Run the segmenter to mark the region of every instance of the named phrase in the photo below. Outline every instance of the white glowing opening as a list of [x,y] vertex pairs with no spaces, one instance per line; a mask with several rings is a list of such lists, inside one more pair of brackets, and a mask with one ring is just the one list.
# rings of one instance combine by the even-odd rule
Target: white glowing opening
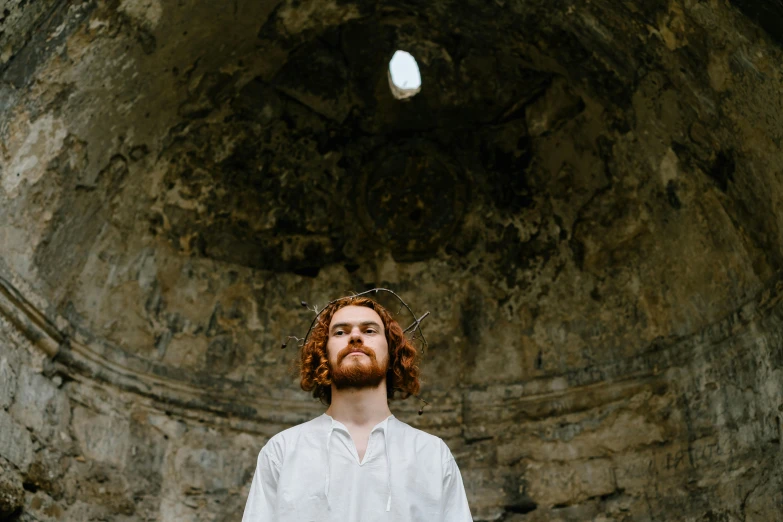
[[405,51],[397,50],[393,56],[389,64],[390,81],[392,85],[392,91],[397,98],[406,98],[414,95],[420,91],[421,85],[421,78],[418,65],[414,57],[409,53]]

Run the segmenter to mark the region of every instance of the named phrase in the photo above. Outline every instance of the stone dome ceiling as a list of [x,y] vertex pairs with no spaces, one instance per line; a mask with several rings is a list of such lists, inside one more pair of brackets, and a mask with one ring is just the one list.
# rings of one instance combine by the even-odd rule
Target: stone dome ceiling
[[[750,331],[773,332],[755,324],[776,311],[783,246],[782,60],[779,6],[752,2],[391,1],[357,2],[319,0],[199,2],[181,0],[61,1],[4,0],[0,28],[0,310],[42,349],[50,366],[85,404],[92,385],[128,395],[128,400],[188,419],[267,436],[320,410],[290,376],[296,351],[279,349],[284,337],[304,331],[312,316],[298,302],[322,304],[339,295],[376,286],[395,287],[416,309],[429,310],[425,393],[433,407],[416,424],[466,448],[481,448],[487,431],[524,423],[491,441],[508,452],[499,472],[472,481],[474,512],[489,520],[614,494],[582,484],[582,492],[564,499],[541,481],[522,489],[515,482],[529,423],[545,422],[649,394],[612,421],[619,432],[647,429],[642,446],[698,437],[670,410],[687,387],[671,369],[684,368],[694,383],[705,380],[708,348]],[[411,52],[421,68],[422,91],[406,101],[393,97],[387,63],[398,48]],[[482,469],[481,455],[465,450],[465,469]],[[743,379],[775,379],[746,365]],[[758,437],[774,439],[773,413]],[[725,362],[737,355],[727,348],[714,359]],[[775,404],[781,393],[767,390],[765,400]],[[419,408],[403,402],[401,416]],[[503,487],[500,500],[489,489]]]

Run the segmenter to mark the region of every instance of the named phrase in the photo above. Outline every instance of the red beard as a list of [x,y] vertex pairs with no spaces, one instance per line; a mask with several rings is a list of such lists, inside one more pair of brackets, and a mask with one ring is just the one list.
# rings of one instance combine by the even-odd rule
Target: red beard
[[[359,344],[350,344],[338,353],[336,367],[330,364],[332,372],[332,381],[337,389],[354,388],[358,389],[367,388],[376,388],[380,385],[387,373],[388,361],[386,367],[381,367],[378,362],[374,351]],[[354,356],[357,360],[344,361],[351,353],[357,349],[369,357],[369,363],[361,356]]]

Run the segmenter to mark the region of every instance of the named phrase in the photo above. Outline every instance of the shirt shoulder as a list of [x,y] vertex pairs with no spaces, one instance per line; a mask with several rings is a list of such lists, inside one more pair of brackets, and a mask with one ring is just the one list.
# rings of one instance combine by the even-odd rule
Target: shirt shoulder
[[[405,447],[410,448],[420,454],[431,455],[439,455],[441,463],[445,466],[453,457],[450,448],[441,438],[414,427],[395,418],[392,429],[400,432],[401,438],[404,441]],[[398,434],[392,433],[394,439]]]
[[311,437],[328,429],[328,424],[323,415],[311,420],[286,429],[274,435],[262,448],[261,453],[265,453],[279,464],[285,460],[286,453],[296,447],[299,441],[304,437]]

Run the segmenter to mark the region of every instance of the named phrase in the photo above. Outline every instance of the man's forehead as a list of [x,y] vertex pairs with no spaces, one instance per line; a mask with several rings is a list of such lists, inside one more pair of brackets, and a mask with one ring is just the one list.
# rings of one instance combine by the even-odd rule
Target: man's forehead
[[383,324],[381,318],[373,309],[363,306],[358,306],[350,305],[339,309],[333,316],[330,325],[341,323],[345,323],[356,324],[369,321],[373,321],[377,323],[383,328]]

